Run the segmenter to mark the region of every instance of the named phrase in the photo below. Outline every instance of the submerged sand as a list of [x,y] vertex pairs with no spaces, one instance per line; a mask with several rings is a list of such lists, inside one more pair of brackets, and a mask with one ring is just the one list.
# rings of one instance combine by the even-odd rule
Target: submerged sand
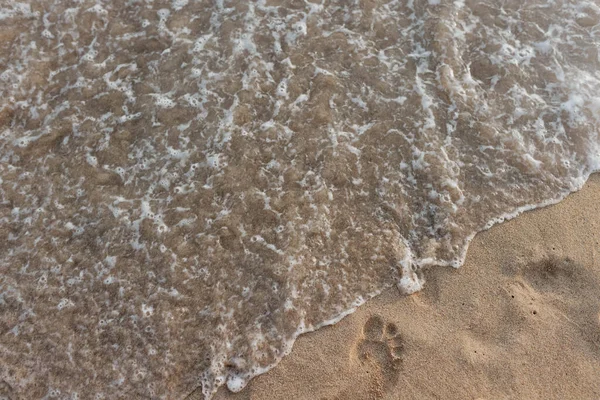
[[[277,364],[299,335],[336,321],[372,297],[396,285],[409,294],[420,288],[422,267],[461,264],[472,235],[526,209],[549,204],[581,188],[591,171],[600,171],[600,9],[596,1],[396,0],[261,0],[80,0],[19,2],[0,0],[0,389],[30,399],[181,399],[201,384],[207,400],[224,384],[233,391]],[[426,293],[363,311],[339,328],[317,335],[340,335],[333,342],[346,346],[318,365],[333,368],[306,383],[290,374],[276,382],[297,382],[303,389],[282,387],[281,398],[394,396],[414,383],[402,381],[424,369],[410,364],[410,355],[450,349],[451,333],[461,331],[437,314],[472,325],[466,355],[491,358],[487,335],[505,342],[491,346],[499,355],[516,344],[526,323],[512,321],[518,310],[537,321],[547,314],[560,321],[574,306],[558,313],[535,308],[537,292],[552,298],[551,306],[596,291],[590,274],[574,256],[540,254],[503,263],[504,275],[494,276],[495,257],[482,258],[475,253],[473,284],[456,273],[432,271]],[[507,387],[522,376],[520,370],[506,376],[501,362],[490,373]],[[434,379],[465,382],[451,367],[428,355],[443,372]],[[484,286],[522,276],[525,288]],[[595,333],[595,319],[569,317],[579,326]],[[504,319],[486,326],[477,306]],[[307,357],[312,364],[322,354],[311,347]],[[279,391],[250,389],[271,399]],[[479,299],[479,286],[498,310]],[[458,292],[460,308],[447,308]],[[507,258],[509,242],[496,247]],[[442,281],[461,277],[457,288]],[[518,309],[521,296],[530,308]],[[313,387],[324,381],[328,390]]]
[[[563,398],[591,399],[600,397],[600,268],[597,252],[600,240],[600,175],[593,175],[583,189],[556,205],[526,213],[513,220],[478,234],[470,247],[465,265],[461,269],[435,268],[426,271],[427,282],[423,291],[407,297],[394,290],[387,291],[335,325],[300,337],[290,355],[271,371],[252,380],[242,392],[233,394],[222,387],[215,399],[381,399],[426,398],[460,399],[509,398],[533,399]],[[199,392],[189,397],[200,400]]]

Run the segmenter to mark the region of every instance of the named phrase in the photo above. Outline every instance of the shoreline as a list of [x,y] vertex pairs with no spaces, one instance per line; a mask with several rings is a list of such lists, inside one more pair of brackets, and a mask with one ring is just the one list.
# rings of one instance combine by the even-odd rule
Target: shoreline
[[[337,323],[298,337],[290,354],[268,372],[256,377],[239,393],[231,393],[223,386],[213,399],[363,399],[499,397],[555,398],[567,396],[581,398],[600,398],[600,384],[593,379],[600,370],[600,302],[593,294],[600,292],[600,264],[595,260],[600,236],[600,206],[595,200],[600,198],[600,174],[590,174],[584,187],[555,204],[534,209],[477,234],[470,244],[464,265],[460,268],[432,267],[425,269],[426,284],[423,290],[405,297],[395,288],[386,290]],[[197,390],[187,398],[193,400],[202,398]]]

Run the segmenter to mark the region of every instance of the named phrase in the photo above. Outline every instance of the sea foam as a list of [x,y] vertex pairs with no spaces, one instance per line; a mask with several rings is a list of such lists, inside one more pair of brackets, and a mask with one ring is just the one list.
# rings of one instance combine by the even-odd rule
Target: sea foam
[[0,378],[25,398],[181,398],[199,386],[208,400],[222,384],[239,392],[252,377],[269,370],[288,352],[297,336],[338,321],[384,289],[396,285],[404,294],[421,290],[423,266],[433,265],[461,266],[473,235],[524,211],[556,202],[583,186],[589,174],[600,169],[600,9],[593,1],[295,0],[164,0],[86,1],[0,2],[0,307]]

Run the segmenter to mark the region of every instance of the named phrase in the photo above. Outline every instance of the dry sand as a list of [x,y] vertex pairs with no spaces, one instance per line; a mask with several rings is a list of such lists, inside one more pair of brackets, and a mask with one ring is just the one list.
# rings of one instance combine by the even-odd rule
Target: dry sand
[[[289,356],[270,372],[256,378],[240,393],[233,394],[224,389],[217,394],[216,399],[341,399],[492,399],[507,398],[530,399],[599,399],[600,394],[600,264],[597,254],[600,240],[600,176],[593,175],[583,190],[556,205],[528,213],[477,235],[471,245],[465,265],[461,269],[437,268],[426,271],[427,283],[423,291],[407,298],[390,289],[335,325],[300,337]],[[200,398],[196,392],[190,398]]]

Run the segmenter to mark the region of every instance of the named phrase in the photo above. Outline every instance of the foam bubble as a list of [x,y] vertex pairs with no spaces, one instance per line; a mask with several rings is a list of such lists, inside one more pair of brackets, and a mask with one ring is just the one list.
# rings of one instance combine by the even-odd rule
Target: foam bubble
[[[0,284],[1,291],[23,301],[5,315],[24,315],[0,322],[10,327],[3,359],[10,369],[26,363],[40,365],[62,397],[85,392],[90,379],[103,386],[105,399],[136,393],[146,398],[184,397],[183,389],[167,382],[188,382],[182,360],[194,359],[207,399],[223,384],[240,391],[252,377],[273,367],[291,348],[296,336],[338,321],[394,283],[404,293],[413,293],[424,286],[421,270],[428,265],[460,267],[474,234],[527,210],[555,202],[582,186],[590,173],[600,168],[599,124],[600,88],[596,7],[591,1],[509,5],[502,9],[502,25],[488,14],[492,0],[442,2],[438,0],[399,2],[371,1],[368,11],[357,2],[334,0],[328,5],[300,1],[294,8],[262,2],[216,1],[203,7],[186,0],[130,2],[126,8],[115,0],[72,6],[53,1],[41,12],[16,1],[0,10],[0,20],[18,37],[0,74],[1,90],[11,128],[0,131],[0,196],[13,202],[0,227],[8,232],[8,251],[0,254],[0,265],[9,272]],[[31,337],[30,323],[53,335],[52,351]],[[24,397],[40,378],[34,368],[23,375]],[[55,373],[56,353],[71,357]],[[57,314],[74,319],[78,324],[57,324]],[[107,341],[78,333],[87,330],[107,337]],[[71,348],[90,348],[84,356]]]

